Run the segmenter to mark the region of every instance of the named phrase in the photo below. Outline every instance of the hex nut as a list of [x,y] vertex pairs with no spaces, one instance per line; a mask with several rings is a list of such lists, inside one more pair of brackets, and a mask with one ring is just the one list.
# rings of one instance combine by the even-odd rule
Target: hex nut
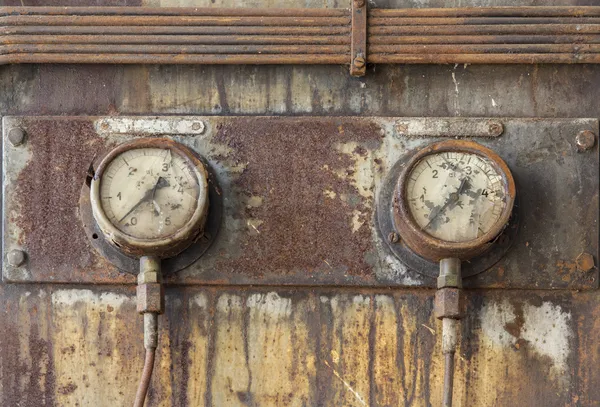
[[8,139],[12,146],[16,147],[22,144],[25,138],[25,131],[22,129],[18,127],[14,127],[9,130],[8,135]]
[[594,147],[596,139],[596,135],[591,131],[585,130],[578,133],[576,137],[576,143],[578,151],[583,152],[581,151],[586,151]]
[[456,288],[444,288],[437,290],[434,303],[434,313],[437,319],[449,318],[456,319],[461,319],[463,315],[463,296],[461,290]]
[[584,252],[579,255],[576,260],[577,269],[585,272],[589,271],[593,269],[595,265],[594,259],[592,255],[588,253]]
[[19,267],[24,264],[26,259],[26,255],[24,251],[16,249],[10,251],[7,255],[7,260],[10,265],[14,267]]
[[139,273],[137,278],[138,284],[155,283],[159,283],[160,281],[159,282],[160,275],[158,271],[146,271],[142,273]]
[[437,287],[438,289],[447,288],[451,288],[460,287],[462,283],[461,279],[458,275],[454,274],[450,274],[448,275],[442,275],[438,276],[437,281]]
[[161,314],[164,312],[164,289],[161,283],[145,283],[143,284],[138,284],[136,289],[137,299],[137,311],[140,313],[147,313],[149,312]]

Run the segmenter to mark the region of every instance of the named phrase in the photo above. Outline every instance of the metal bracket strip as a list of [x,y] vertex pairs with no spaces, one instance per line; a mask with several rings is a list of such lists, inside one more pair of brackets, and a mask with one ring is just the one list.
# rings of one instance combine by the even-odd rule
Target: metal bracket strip
[[350,68],[350,74],[353,76],[364,76],[366,72],[367,50],[367,4],[366,0],[353,0],[352,5],[351,43],[351,54],[352,56]]

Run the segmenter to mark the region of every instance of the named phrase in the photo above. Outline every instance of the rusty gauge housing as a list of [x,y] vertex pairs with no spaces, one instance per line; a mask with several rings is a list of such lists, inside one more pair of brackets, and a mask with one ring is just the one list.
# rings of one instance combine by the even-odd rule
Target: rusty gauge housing
[[475,142],[460,140],[451,140],[432,144],[416,152],[406,163],[399,176],[393,196],[393,222],[404,244],[421,257],[436,262],[443,258],[453,257],[468,260],[487,251],[509,222],[514,204],[516,192],[514,179],[506,163],[493,151]]
[[95,222],[107,241],[119,250],[131,257],[152,256],[166,258],[174,256],[181,252],[202,236],[207,217],[209,203],[207,171],[199,156],[190,148],[166,138],[144,138],[121,144],[106,155],[96,170],[90,185],[90,200],[92,212]]

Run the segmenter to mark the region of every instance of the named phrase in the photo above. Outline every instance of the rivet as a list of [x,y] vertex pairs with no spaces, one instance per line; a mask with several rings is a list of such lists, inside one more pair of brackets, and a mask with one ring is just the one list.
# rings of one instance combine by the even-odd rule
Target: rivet
[[589,271],[594,268],[594,259],[592,255],[588,253],[584,252],[577,257],[576,262],[576,263],[578,270],[586,272]]
[[594,147],[595,143],[596,136],[593,132],[588,130],[585,130],[578,133],[576,137],[576,143],[578,151],[585,151],[590,149]]
[[9,130],[8,135],[8,139],[13,146],[18,146],[22,144],[24,140],[25,136],[25,134],[24,130],[18,127],[14,127]]
[[26,256],[24,251],[16,249],[12,249],[7,255],[7,260],[10,265],[14,267],[18,267],[24,264],[25,262]]

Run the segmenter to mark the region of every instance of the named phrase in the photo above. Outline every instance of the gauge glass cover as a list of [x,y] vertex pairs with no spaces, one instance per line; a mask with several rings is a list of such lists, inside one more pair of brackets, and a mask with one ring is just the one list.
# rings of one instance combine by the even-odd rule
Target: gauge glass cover
[[468,242],[476,239],[492,230],[502,215],[507,205],[503,177],[486,157],[467,152],[441,152],[425,156],[413,167],[408,177],[406,192],[410,211],[415,221],[424,232],[438,239],[449,242]]
[[156,239],[168,237],[182,228],[190,221],[197,207],[200,186],[194,170],[183,157],[169,149],[157,148],[135,148],[121,153],[110,162],[102,176],[100,190],[100,197],[103,210],[111,223],[122,232],[139,239]]

